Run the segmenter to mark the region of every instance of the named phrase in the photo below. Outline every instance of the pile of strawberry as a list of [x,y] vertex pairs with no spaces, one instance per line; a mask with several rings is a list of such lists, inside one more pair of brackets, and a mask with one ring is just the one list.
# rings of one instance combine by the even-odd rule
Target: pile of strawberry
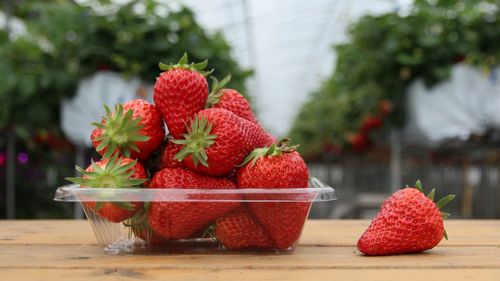
[[[106,114],[100,122],[92,123],[96,127],[91,136],[93,146],[103,159],[84,169],[76,167],[82,174],[82,178],[67,178],[83,187],[116,188],[141,187],[163,189],[174,188],[179,189],[302,188],[308,187],[308,171],[304,161],[287,140],[278,141],[261,127],[248,102],[237,90],[223,88],[229,80],[229,76],[220,82],[214,79],[210,94],[206,77],[210,72],[203,71],[208,63],[189,63],[186,53],[177,64],[160,64],[161,73],[154,86],[154,105],[139,99],[116,105],[112,110],[105,105]],[[172,240],[198,237],[209,229],[212,236],[228,249],[259,248],[288,249],[298,240],[310,206],[308,202],[240,202],[241,196],[236,193],[227,193],[224,202],[174,202],[160,199],[153,202],[85,202],[86,207],[91,209],[100,216],[112,222],[125,222],[132,227],[135,234],[152,244]],[[159,151],[162,155],[155,166],[150,164],[154,162],[152,155]],[[265,200],[267,195],[255,195],[250,199]],[[198,197],[210,199],[209,195],[205,194]],[[168,136],[164,127],[164,122],[168,129]]]

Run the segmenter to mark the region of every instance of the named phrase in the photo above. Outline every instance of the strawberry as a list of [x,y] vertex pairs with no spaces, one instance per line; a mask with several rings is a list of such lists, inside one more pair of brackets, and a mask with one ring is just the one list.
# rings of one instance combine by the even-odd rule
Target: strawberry
[[[148,221],[153,231],[166,239],[183,239],[191,237],[197,232],[201,230],[209,223],[231,211],[240,204],[236,201],[241,197],[236,194],[191,194],[188,199],[195,200],[229,200],[229,202],[173,202],[168,198],[158,201],[152,202],[149,210]],[[188,170],[177,168],[165,168],[154,175],[151,183],[150,188],[173,188],[188,189],[192,188],[203,189],[231,189],[235,188],[235,184],[228,180],[220,178],[215,178],[197,174]]]
[[183,149],[176,155],[175,159],[183,161],[183,164],[190,169],[199,173],[214,176],[222,176],[227,174],[233,170],[236,165],[240,164],[249,153],[255,148],[265,146],[271,144],[272,140],[264,130],[258,125],[240,117],[225,109],[213,108],[201,110],[197,113],[191,121],[186,134],[183,135],[184,139],[174,140],[174,143],[183,145]]
[[390,114],[393,110],[394,105],[393,105],[392,101],[391,101],[387,99],[384,99],[379,102],[379,112],[382,116],[386,116]]
[[[213,82],[213,90],[209,95],[207,101],[206,108],[220,108],[225,109],[232,112],[238,116],[258,125],[261,126],[254,114],[252,110],[251,106],[247,99],[237,91],[233,89],[221,88],[230,81],[230,76],[227,76],[220,82],[216,79],[212,77],[214,81]],[[270,133],[266,132],[269,139],[274,142],[277,140]]]
[[241,206],[225,216],[220,218],[215,221],[215,230],[214,234],[215,238],[223,244],[226,248],[231,249],[258,248],[273,248],[274,244],[269,235],[256,219],[247,206]]
[[350,134],[347,138],[347,140],[353,151],[362,152],[367,150],[371,147],[372,143],[367,134],[363,132],[358,133]]
[[133,232],[135,236],[140,238],[146,242],[150,245],[154,245],[161,244],[167,241],[167,239],[166,239],[161,236],[157,234],[148,227],[146,225],[146,228],[142,228],[132,227]]
[[232,112],[238,116],[254,123],[258,124],[258,122],[247,99],[237,91],[233,89],[222,88],[228,83],[231,77],[229,75],[219,82],[217,79],[213,78],[212,91],[209,95],[206,104],[206,108],[222,108],[228,110]]
[[378,116],[367,116],[363,121],[361,127],[361,131],[367,133],[372,130],[378,129],[382,127],[383,123],[382,119]]
[[182,167],[182,163],[177,160],[174,159],[175,155],[182,149],[182,145],[176,144],[171,141],[169,141],[165,146],[162,151],[160,161],[160,169],[167,168],[175,168]]
[[188,58],[186,52],[175,65],[167,65],[160,63],[160,69],[164,71],[160,75],[157,79],[154,88],[153,98],[156,105],[161,113],[171,135],[175,138],[179,138],[186,130],[185,124],[195,113],[204,108],[208,95],[208,84],[205,78],[210,72],[201,71],[207,66],[207,61],[195,64],[188,64]]
[[[288,139],[284,139],[277,144],[262,148],[256,149],[246,158],[241,169],[237,171],[237,180],[238,188],[308,188],[308,172],[306,164],[300,155],[295,151],[295,147],[287,147]],[[268,232],[271,238],[278,249],[286,249],[294,245],[301,233],[303,226],[308,214],[311,204],[307,202],[250,202],[249,204],[252,211],[263,226]],[[269,199],[270,195],[252,195],[252,199]]]
[[[80,178],[67,178],[65,179],[78,184],[83,188],[91,187],[104,188],[121,188],[136,187],[146,182],[147,178],[146,172],[143,166],[135,160],[128,158],[120,158],[115,154],[110,158],[93,163],[84,170],[77,166],[77,170],[84,175]],[[83,202],[87,207],[91,209],[100,216],[112,222],[120,222],[135,215],[142,206],[142,202],[107,202],[99,201],[97,202]],[[113,196],[109,193],[102,196]]]
[[160,244],[167,241],[166,239],[154,232],[151,228],[148,223],[147,217],[148,217],[149,208],[151,204],[150,202],[144,202],[143,208],[142,208],[132,217],[127,221],[123,224],[131,228],[132,232],[135,236],[140,238],[145,241],[149,245],[153,245]]
[[100,123],[96,122],[92,123],[96,127],[91,135],[91,140],[96,151],[101,154],[105,158],[109,158],[113,153],[117,152],[121,155],[143,161],[147,160],[153,151],[160,146],[164,139],[165,133],[163,121],[155,106],[142,99],[135,99],[125,103],[116,105],[113,112],[105,105],[106,114]]
[[455,195],[449,195],[434,203],[434,188],[426,198],[420,182],[418,180],[415,188],[405,188],[396,192],[384,201],[379,212],[358,241],[357,246],[360,251],[367,255],[385,255],[411,253],[424,251],[433,248],[442,240],[443,236],[447,239],[442,220],[450,215],[446,213],[441,213],[439,209],[443,207],[453,199]]

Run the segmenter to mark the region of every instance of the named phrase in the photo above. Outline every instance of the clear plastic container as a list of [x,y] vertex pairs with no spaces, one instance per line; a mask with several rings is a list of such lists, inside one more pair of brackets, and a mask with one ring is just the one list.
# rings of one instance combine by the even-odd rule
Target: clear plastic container
[[80,202],[99,244],[103,245],[106,253],[114,254],[129,253],[137,254],[146,253],[210,252],[225,251],[264,251],[280,253],[288,253],[293,252],[298,241],[312,203],[336,200],[334,188],[325,186],[317,179],[311,178],[308,188],[267,189],[255,188],[236,189],[138,188],[83,188],[75,184],[59,187],[53,200],[67,202]]

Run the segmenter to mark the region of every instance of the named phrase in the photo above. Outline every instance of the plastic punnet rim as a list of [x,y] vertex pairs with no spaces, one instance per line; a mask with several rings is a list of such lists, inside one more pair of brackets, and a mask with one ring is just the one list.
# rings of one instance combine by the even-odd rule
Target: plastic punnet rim
[[[73,202],[319,202],[332,201],[337,199],[334,189],[323,185],[320,181],[315,178],[311,178],[309,188],[265,188],[223,189],[198,189],[168,188],[164,189],[152,188],[81,188],[76,184],[72,184],[59,187],[56,191],[54,201]],[[240,195],[238,199],[227,199],[225,195],[236,195]]]

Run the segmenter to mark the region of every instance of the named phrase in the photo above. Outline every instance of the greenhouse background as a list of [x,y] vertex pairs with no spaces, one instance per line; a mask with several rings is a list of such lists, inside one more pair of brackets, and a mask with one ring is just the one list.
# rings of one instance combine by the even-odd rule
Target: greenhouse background
[[208,59],[219,80],[230,72],[233,78],[230,86],[242,91],[251,101],[263,126],[278,137],[290,136],[308,162],[311,174],[336,188],[340,201],[316,204],[310,216],[317,218],[368,218],[373,216],[381,202],[392,192],[419,179],[429,188],[438,187],[439,195],[455,193],[458,198],[449,206],[454,218],[500,218],[499,198],[500,164],[499,135],[500,117],[496,109],[500,103],[498,64],[500,60],[500,3],[496,1],[382,1],[269,1],[257,0],[227,1],[18,1],[3,1],[0,7],[0,104],[0,218],[69,218],[82,216],[78,206],[55,204],[52,200],[55,189],[65,183],[64,177],[74,174],[74,164],[84,165],[97,155],[90,149],[88,117],[102,115],[102,103],[110,104],[136,97],[151,99],[152,77],[158,76],[157,61],[175,61],[185,50],[196,60]]

